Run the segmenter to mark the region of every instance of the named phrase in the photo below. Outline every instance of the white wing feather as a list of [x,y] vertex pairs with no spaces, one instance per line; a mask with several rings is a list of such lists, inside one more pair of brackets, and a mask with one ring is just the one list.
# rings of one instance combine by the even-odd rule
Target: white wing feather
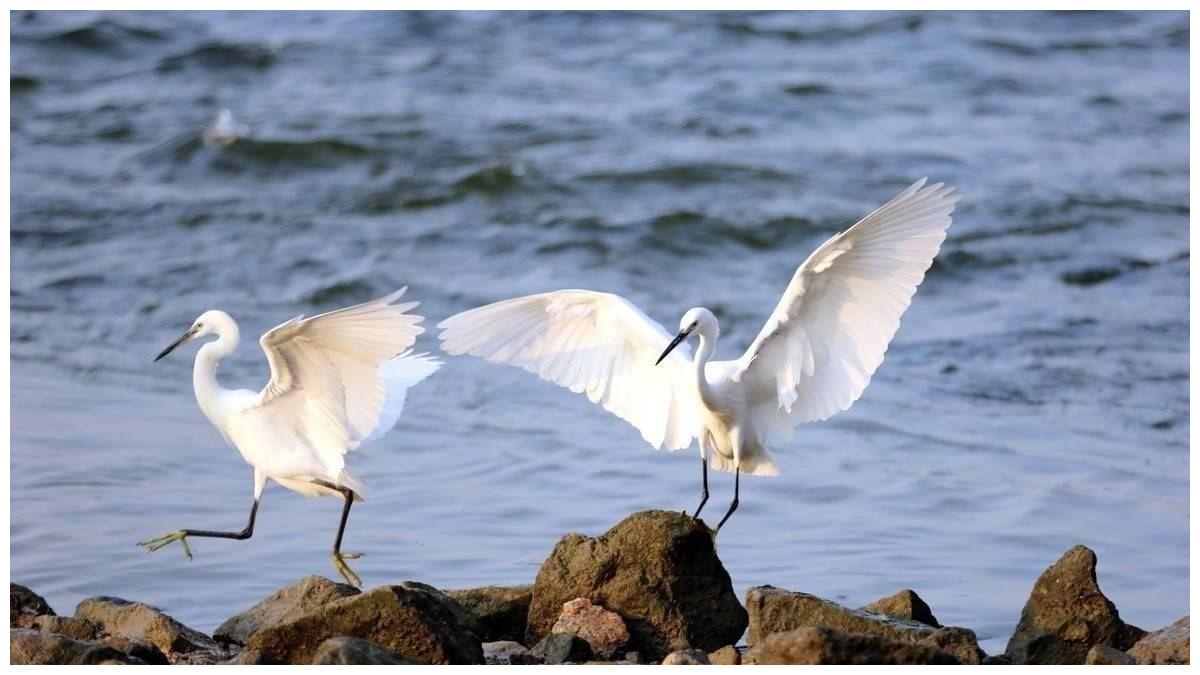
[[936,184],[925,187],[923,178],[852,227],[826,241],[797,270],[778,305],[757,338],[737,364],[732,378],[746,383],[757,428],[766,430],[769,443],[787,439],[797,423],[824,420],[848,408],[859,398],[882,360],[903,315],[944,239],[957,196],[949,196],[953,188]]
[[[271,369],[271,379],[259,395],[259,406],[265,411],[280,413],[274,418],[295,420],[297,434],[314,449],[332,477],[342,473],[345,452],[354,449],[379,428],[383,432],[392,427],[399,412],[394,400],[397,394],[402,408],[404,390],[441,365],[418,357],[393,358],[410,347],[424,330],[419,324],[423,317],[406,313],[417,306],[416,302],[391,304],[406,292],[405,287],[381,299],[307,318],[298,317],[275,327],[259,339]],[[415,358],[425,363],[407,363]]]
[[466,311],[440,322],[442,348],[451,355],[470,354],[493,362],[517,366],[577,393],[586,393],[591,401],[635,426],[654,448],[683,449],[690,445],[696,429],[697,403],[694,383],[690,383],[690,348],[683,343],[656,367],[655,360],[674,336],[619,295],[582,290],[564,290],[512,299]]

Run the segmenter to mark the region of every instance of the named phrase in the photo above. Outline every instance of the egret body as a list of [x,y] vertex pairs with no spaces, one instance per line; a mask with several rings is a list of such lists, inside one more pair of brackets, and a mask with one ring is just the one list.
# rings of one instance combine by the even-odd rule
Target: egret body
[[[440,323],[442,349],[452,355],[469,354],[519,367],[581,394],[635,426],[654,448],[684,449],[697,439],[702,463],[701,502],[693,517],[697,517],[708,499],[707,466],[735,473],[735,495],[717,530],[737,508],[740,474],[773,475],[777,472],[769,450],[790,438],[797,423],[824,420],[851,406],[862,394],[879,365],[904,313],[945,237],[957,197],[941,184],[926,186],[923,178],[850,228],[828,239],[800,265],[766,324],[744,354],[734,361],[712,361],[720,331],[716,315],[701,306],[685,312],[673,337],[631,303],[618,295],[585,290],[564,290],[511,299],[462,312]],[[687,341],[697,335],[700,344],[693,357]]]
[[260,340],[271,369],[271,379],[261,391],[223,389],[216,379],[217,366],[238,347],[239,329],[232,317],[217,309],[202,313],[187,332],[156,357],[155,362],[189,341],[216,335],[199,349],[194,362],[193,384],[197,402],[206,417],[253,468],[253,502],[246,527],[237,532],[184,529],[138,543],[152,552],[178,540],[190,559],[187,537],[251,538],[255,517],[268,478],[306,496],[334,495],[345,501],[332,552],[333,563],[349,584],[360,585],[361,581],[344,561],[362,555],[340,552],[341,542],[352,502],[362,499],[362,484],[345,469],[345,453],[383,435],[394,426],[404,405],[407,390],[437,370],[441,363],[425,355],[414,355],[407,351],[424,330],[419,325],[423,317],[406,313],[417,306],[416,302],[393,304],[406,290],[402,288],[384,298],[308,318],[297,317],[266,332]]

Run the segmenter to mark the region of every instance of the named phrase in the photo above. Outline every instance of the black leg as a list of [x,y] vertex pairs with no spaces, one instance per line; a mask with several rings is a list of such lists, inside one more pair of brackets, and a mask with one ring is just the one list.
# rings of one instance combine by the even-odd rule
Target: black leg
[[735,490],[734,497],[727,512],[718,524],[716,531],[719,531],[724,524],[737,508],[739,504],[739,499],[740,467],[735,469]]
[[256,515],[260,501],[259,499],[254,499],[247,524],[244,529],[238,532],[229,532],[187,529],[178,530],[159,537],[152,538],[141,541],[138,545],[146,548],[151,552],[155,551],[174,541],[180,542],[186,556],[191,559],[192,555],[186,538],[190,536],[195,537],[224,538],[238,540],[248,539],[252,536]]
[[342,488],[341,491],[344,496],[344,503],[341,518],[333,548],[333,555],[340,555],[340,549],[343,536],[348,517],[354,498],[354,494],[350,489]]
[[707,477],[707,462],[705,457],[702,457],[702,482],[701,501],[694,514],[692,519],[698,519],[701,511],[704,507],[709,497],[709,493]]
[[321,483],[338,491],[344,496],[344,504],[331,556],[335,567],[349,585],[361,587],[362,581],[346,562],[346,559],[355,559],[361,557],[361,553],[343,553],[340,549],[348,517],[355,495],[353,491],[347,488],[333,486],[327,483]]

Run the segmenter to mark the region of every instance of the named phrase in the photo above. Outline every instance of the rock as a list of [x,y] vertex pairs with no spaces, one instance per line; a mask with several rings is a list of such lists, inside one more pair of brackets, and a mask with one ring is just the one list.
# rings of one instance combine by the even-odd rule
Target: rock
[[1001,654],[1000,654],[986,656],[981,663],[983,665],[1012,665],[1012,661],[1006,655]]
[[1129,654],[1145,664],[1189,664],[1190,631],[1190,616],[1185,616],[1170,626],[1148,634],[1141,639],[1128,650]]
[[318,648],[312,662],[315,665],[422,665],[422,662],[410,659],[362,639],[342,636],[325,640]]
[[708,654],[702,650],[692,649],[675,651],[669,654],[662,660],[661,665],[709,665]]
[[478,638],[481,628],[477,617],[471,612],[445,592],[428,584],[410,580],[399,582],[398,586],[411,590],[424,592],[433,596],[449,610],[453,613],[456,619],[463,628],[471,632]]
[[904,589],[893,595],[882,599],[861,608],[866,611],[884,615],[901,620],[916,621],[937,628],[941,627],[928,605],[913,591],[909,589]]
[[347,584],[337,583],[323,577],[310,575],[278,591],[244,611],[228,619],[214,631],[213,638],[223,642],[244,645],[252,634],[262,628],[274,625],[308,612],[336,600],[358,594],[359,590]]
[[144,604],[111,597],[94,597],[83,601],[76,607],[75,618],[90,620],[98,626],[102,634],[107,635],[140,638],[152,643],[167,655],[218,650],[218,645],[205,635],[184,625],[157,609]]
[[10,630],[10,665],[39,665],[44,664],[67,665],[87,665],[116,663],[139,664],[143,662],[111,647],[96,642],[75,640],[58,634],[40,632],[31,629],[15,628]]
[[532,655],[529,649],[515,641],[508,640],[483,643],[482,648],[486,665],[534,665],[542,663],[541,659]]
[[1104,645],[1097,644],[1091,647],[1086,656],[1084,663],[1088,665],[1137,665],[1140,663],[1138,659],[1123,651]]
[[569,662],[578,663],[589,661],[593,657],[590,647],[586,641],[572,634],[566,633],[553,633],[545,637],[532,648],[531,655],[541,659],[543,663],[553,665]]
[[261,629],[251,635],[246,646],[257,649],[282,662],[295,664],[310,663],[321,645],[330,637],[347,636],[364,639],[411,659],[432,664],[479,664],[483,662],[481,646],[475,635],[461,625],[452,610],[440,595],[422,590],[400,586],[385,586],[330,602],[292,619]]
[[170,663],[169,659],[158,647],[151,643],[141,639],[122,636],[108,636],[99,640],[104,644],[127,654],[148,664],[165,665]]
[[864,611],[851,609],[809,594],[784,590],[769,585],[748,589],[746,606],[749,613],[749,633],[747,642],[752,648],[771,634],[785,632],[807,626],[825,627],[848,633],[866,633],[908,642],[917,642],[932,635],[935,629],[923,623],[906,621]]
[[674,650],[692,648],[712,650],[739,640],[746,627],[746,613],[735,596],[730,579],[715,552],[711,533],[704,524],[678,513],[661,511],[647,511],[633,514],[596,539],[573,533],[562,538],[539,570],[533,590],[526,631],[526,644],[538,641],[551,632],[565,602],[582,596],[621,615],[631,636],[629,647],[651,660],[657,660]]
[[223,660],[222,665],[281,665],[280,663],[260,650],[254,649],[245,649],[232,658],[224,661]]
[[532,593],[532,584],[523,586],[503,587],[492,586],[479,588],[446,591],[446,594],[471,613],[475,618],[475,633],[483,641],[520,641],[524,639],[526,625]]
[[709,663],[713,665],[741,665],[742,661],[742,655],[733,645],[728,645],[709,654],[708,657]]
[[59,634],[77,640],[92,640],[97,636],[98,628],[93,622],[82,619],[52,615],[44,615],[32,618],[30,627],[42,632]]
[[1096,580],[1096,554],[1085,546],[1074,546],[1038,578],[1024,607],[1014,635],[1010,639],[1005,652],[1014,664],[1082,664],[1092,645],[1102,644],[1121,650],[1128,650],[1146,632],[1122,622],[1116,608],[1101,591]]
[[957,627],[946,627],[937,630],[927,637],[922,639],[917,643],[938,648],[953,654],[958,661],[964,664],[975,665],[981,664],[986,655],[979,646],[975,633],[969,629]]
[[562,605],[562,613],[552,628],[551,633],[572,633],[588,642],[594,656],[602,660],[610,660],[629,641],[630,635],[620,615],[594,604],[586,598],[577,598]]
[[54,611],[42,597],[28,588],[18,584],[10,582],[10,627],[30,627],[34,618],[43,615],[55,615]]
[[632,664],[642,664],[643,662],[642,658],[640,653],[636,651],[626,651],[624,656],[625,661]]
[[756,663],[770,665],[817,665],[907,664],[912,665],[935,664],[957,664],[958,660],[949,653],[931,646],[914,644],[877,635],[844,633],[825,627],[806,626],[787,632],[771,634],[762,640],[761,649],[756,656]]

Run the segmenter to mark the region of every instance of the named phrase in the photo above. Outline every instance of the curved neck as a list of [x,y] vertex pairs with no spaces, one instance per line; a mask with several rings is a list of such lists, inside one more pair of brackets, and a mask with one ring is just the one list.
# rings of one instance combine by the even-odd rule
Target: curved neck
[[215,423],[220,414],[219,402],[220,396],[223,391],[216,379],[216,371],[220,361],[232,354],[238,345],[239,337],[236,326],[218,332],[218,339],[203,345],[198,352],[194,362],[193,383],[197,402],[207,417]]
[[716,395],[706,377],[706,365],[715,351],[717,335],[709,335],[704,332],[699,332],[699,345],[693,360],[693,365],[695,372],[698,387],[702,401],[709,409],[713,409],[717,406]]

